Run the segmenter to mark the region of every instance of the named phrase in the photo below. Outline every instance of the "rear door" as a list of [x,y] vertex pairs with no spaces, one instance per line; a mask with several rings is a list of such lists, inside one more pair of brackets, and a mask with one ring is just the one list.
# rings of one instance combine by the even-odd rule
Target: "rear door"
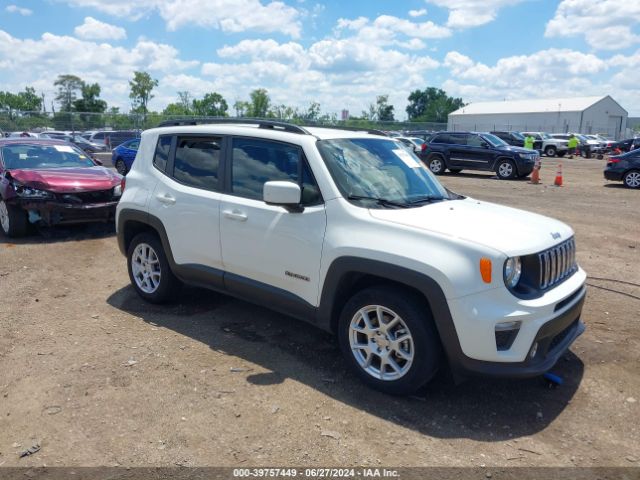
[[221,159],[223,137],[212,135],[169,135],[159,137],[155,156],[161,160],[153,164],[160,165],[165,164],[164,175],[161,175],[151,199],[149,211],[160,218],[167,234],[175,262],[179,265],[210,274],[211,279],[216,279],[222,286],[222,269],[219,219],[221,177],[223,170]]
[[460,133],[448,133],[449,151],[449,165],[455,168],[461,168],[468,167],[471,162],[469,161],[472,156],[469,151],[466,138],[468,134]]

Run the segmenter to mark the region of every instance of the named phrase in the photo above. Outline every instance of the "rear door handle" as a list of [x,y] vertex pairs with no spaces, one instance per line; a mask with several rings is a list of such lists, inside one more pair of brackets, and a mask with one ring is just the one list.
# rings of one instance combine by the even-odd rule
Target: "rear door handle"
[[234,220],[241,221],[246,221],[248,217],[246,214],[238,210],[223,210],[223,215],[227,218]]
[[159,193],[156,197],[160,202],[166,205],[172,205],[176,203],[176,198],[171,195],[167,193],[163,195]]

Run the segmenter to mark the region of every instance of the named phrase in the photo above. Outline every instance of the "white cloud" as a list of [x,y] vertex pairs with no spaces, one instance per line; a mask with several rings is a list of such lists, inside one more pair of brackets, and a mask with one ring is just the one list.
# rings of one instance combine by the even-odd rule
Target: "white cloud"
[[[483,25],[493,21],[501,8],[515,5],[526,0],[425,0],[429,3],[449,10],[449,15],[447,23],[448,27],[461,29]],[[548,0],[543,1],[548,2]]]
[[85,17],[83,24],[75,27],[74,31],[77,37],[88,40],[108,40],[106,39],[118,40],[126,38],[126,32],[124,28],[102,22],[91,17]]
[[587,43],[595,49],[604,50],[615,50],[629,47],[640,42],[640,36],[633,32],[637,27],[640,14],[640,0],[601,0],[597,1],[589,0],[562,0],[557,9],[554,17],[546,24],[545,37],[567,37],[583,35]]
[[23,16],[27,16],[32,15],[33,11],[27,8],[20,7],[14,4],[10,4],[4,9],[9,13],[17,13]]
[[115,16],[136,19],[158,12],[165,22],[168,29],[173,31],[186,26],[210,27],[227,32],[257,31],[262,32],[278,32],[296,38],[300,36],[301,26],[299,19],[301,14],[298,10],[280,1],[242,0],[135,0],[110,0],[106,2],[102,0],[65,0],[69,5],[94,9]]
[[427,14],[427,9],[423,9],[410,10],[409,12],[409,16],[414,17],[418,17],[423,16]]
[[609,67],[608,62],[594,55],[566,49],[548,49],[528,55],[513,56],[499,59],[493,67],[477,62],[466,56],[455,51],[446,54],[444,64],[451,72],[451,77],[443,83],[443,88],[451,94],[462,97],[466,101],[473,101],[554,97],[600,95],[613,94],[610,85],[595,80],[595,75],[607,71]]
[[141,39],[131,48],[116,47],[106,43],[98,43],[79,39],[69,36],[60,36],[49,33],[45,33],[38,39],[19,39],[0,29],[0,67],[4,72],[0,81],[0,90],[20,91],[27,85],[32,85],[47,95],[49,103],[54,93],[53,81],[60,74],[74,74],[89,82],[99,82],[103,90],[101,95],[112,105],[127,107],[129,83],[135,70],[148,71],[156,79],[165,74],[173,74],[198,66],[199,61],[189,61],[181,59],[178,50],[172,46]]

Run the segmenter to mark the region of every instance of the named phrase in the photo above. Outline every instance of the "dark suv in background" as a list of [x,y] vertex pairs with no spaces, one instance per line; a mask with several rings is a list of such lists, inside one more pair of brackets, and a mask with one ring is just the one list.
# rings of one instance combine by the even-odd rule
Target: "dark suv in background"
[[510,179],[526,176],[532,172],[535,163],[539,156],[538,152],[510,145],[494,135],[488,133],[466,132],[439,132],[431,137],[427,142],[427,147],[423,152],[422,157],[429,168],[433,173],[438,175],[444,173],[447,169],[454,174],[466,169],[486,171],[495,171],[499,179]]
[[[510,145],[524,148],[525,139],[525,135],[520,132],[514,131],[492,131],[490,133],[496,136],[504,141]],[[534,149],[540,152],[542,149],[542,141],[539,139],[534,139]]]

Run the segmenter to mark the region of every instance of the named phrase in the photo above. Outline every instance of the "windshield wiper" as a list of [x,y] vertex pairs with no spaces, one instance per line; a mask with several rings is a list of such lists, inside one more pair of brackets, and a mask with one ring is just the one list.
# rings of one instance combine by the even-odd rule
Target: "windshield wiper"
[[410,205],[416,205],[425,203],[429,203],[437,201],[442,201],[447,199],[445,197],[437,196],[432,196],[428,195],[430,196],[424,196],[414,200],[413,200],[407,203]]
[[383,206],[387,206],[401,208],[408,208],[411,206],[406,203],[396,202],[387,199],[376,197],[363,196],[357,195],[349,195],[347,198],[350,200],[370,200],[375,202],[379,205]]

